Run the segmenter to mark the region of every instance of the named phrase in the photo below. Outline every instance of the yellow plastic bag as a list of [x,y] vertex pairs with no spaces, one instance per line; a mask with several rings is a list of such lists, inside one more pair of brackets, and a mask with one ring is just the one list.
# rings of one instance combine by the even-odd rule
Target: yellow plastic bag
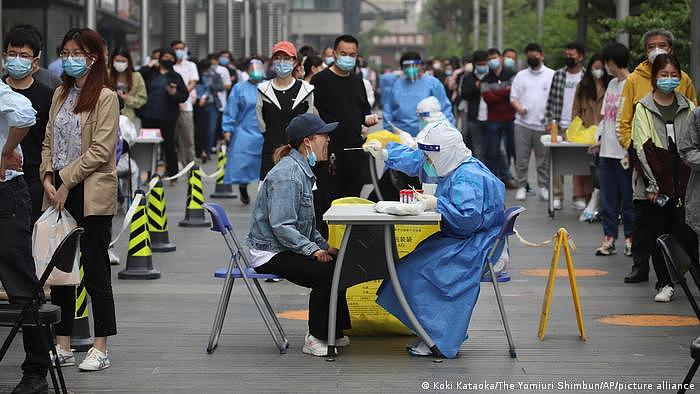
[[385,130],[381,130],[367,135],[367,141],[374,139],[379,141],[382,145],[382,147],[386,147],[389,142],[393,142],[400,143],[401,141],[400,136],[389,131]]
[[567,141],[574,143],[590,144],[591,145],[596,143],[596,137],[597,125],[593,125],[584,129],[582,119],[576,115],[572,121],[569,126],[566,132],[566,137]]
[[[356,336],[412,335],[412,332],[399,321],[376,303],[376,292],[383,280],[375,280],[356,285],[347,289],[346,296],[353,328],[345,331],[346,334]],[[400,259],[412,251],[420,242],[439,230],[439,225],[396,225],[395,232],[397,249]],[[345,225],[329,225],[329,245],[338,248],[345,230]],[[362,198],[348,197],[335,200],[331,205],[373,204],[373,202]]]

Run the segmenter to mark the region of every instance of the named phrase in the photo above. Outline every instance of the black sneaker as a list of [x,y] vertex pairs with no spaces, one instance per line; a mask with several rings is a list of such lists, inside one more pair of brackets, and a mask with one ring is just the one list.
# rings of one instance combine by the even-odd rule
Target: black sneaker
[[648,281],[648,273],[643,273],[637,270],[638,269],[633,269],[631,273],[627,275],[624,279],[624,283],[637,283],[644,282]]
[[21,380],[11,393],[14,394],[39,394],[48,393],[48,384],[46,378],[38,375],[30,374],[24,374]]
[[240,199],[241,201],[244,205],[248,205],[250,202],[250,198],[247,191],[247,186],[241,186],[243,185],[239,186],[240,195]]

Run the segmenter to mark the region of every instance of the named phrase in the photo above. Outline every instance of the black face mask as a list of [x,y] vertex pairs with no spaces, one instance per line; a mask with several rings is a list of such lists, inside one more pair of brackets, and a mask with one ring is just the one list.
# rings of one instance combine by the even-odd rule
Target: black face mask
[[173,67],[175,63],[173,60],[160,60],[160,65],[162,66],[166,69],[171,70]]
[[537,68],[540,64],[540,59],[535,57],[528,57],[527,60],[527,64],[532,68]]
[[571,68],[575,66],[576,66],[577,62],[575,58],[569,57],[565,57],[565,64],[567,68]]

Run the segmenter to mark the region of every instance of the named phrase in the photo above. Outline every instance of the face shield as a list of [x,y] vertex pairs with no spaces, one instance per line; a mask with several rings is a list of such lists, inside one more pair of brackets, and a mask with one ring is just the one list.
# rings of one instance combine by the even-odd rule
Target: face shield
[[412,81],[416,81],[420,76],[420,67],[422,66],[422,62],[419,58],[415,60],[406,60],[402,62],[402,68],[407,78]]
[[418,148],[424,153],[427,158],[424,162],[423,169],[426,175],[433,176],[443,177],[449,174],[453,171],[460,165],[471,157],[471,152],[464,143],[460,132],[444,122],[440,122],[432,126],[418,139],[417,144]]
[[261,60],[255,59],[251,59],[248,69],[248,73],[251,81],[255,82],[259,82],[264,78],[265,74],[265,69],[264,65]]
[[440,121],[445,119],[441,106],[437,98],[433,96],[430,96],[420,101],[417,105],[416,113],[419,120],[421,129],[425,127],[430,123]]

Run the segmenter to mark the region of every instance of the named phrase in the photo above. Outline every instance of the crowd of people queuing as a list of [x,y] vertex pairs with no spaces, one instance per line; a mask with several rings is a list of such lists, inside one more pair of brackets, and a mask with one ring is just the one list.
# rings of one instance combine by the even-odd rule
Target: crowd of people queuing
[[[544,49],[536,43],[528,44],[520,55],[516,49],[477,50],[462,59],[424,59],[419,52],[403,52],[396,66],[375,72],[361,55],[358,39],[344,34],[320,51],[286,41],[277,42],[269,53],[238,59],[228,50],[192,60],[185,42],[175,39],[168,48],[154,49],[144,65],[135,65],[127,48],[109,49],[101,35],[87,28],[70,29],[57,51],[58,57],[46,70],[39,65],[43,38],[33,26],[21,25],[9,30],[4,42],[5,76],[0,84],[0,200],[0,278],[12,302],[27,303],[36,280],[31,249],[31,227],[48,206],[67,210],[86,231],[80,245],[86,288],[92,299],[95,343],[78,367],[91,372],[109,367],[107,338],[118,333],[108,257],[112,217],[116,214],[117,179],[116,164],[121,151],[120,114],[136,127],[160,129],[165,172],[172,176],[194,159],[204,162],[224,144],[228,155],[224,183],[238,185],[241,203],[250,204],[248,185],[264,180],[258,194],[248,243],[256,271],[281,275],[297,284],[312,288],[305,353],[325,356],[327,336],[335,334],[340,347],[349,342],[342,332],[350,324],[344,297],[340,296],[337,333],[326,332],[332,266],[316,264],[331,261],[337,251],[327,245],[328,229],[320,218],[336,198],[358,196],[369,179],[366,150],[387,163],[379,184],[385,198],[397,200],[399,190],[433,180],[445,197],[432,202],[435,209],[454,207],[455,227],[447,222],[445,244],[460,251],[468,234],[483,231],[479,243],[489,238],[501,217],[484,212],[480,219],[461,217],[469,203],[446,190],[488,199],[489,211],[503,211],[503,187],[515,190],[515,200],[526,200],[531,193],[549,199],[549,153],[541,139],[553,126],[565,131],[577,116],[585,127],[597,125],[596,142],[591,148],[597,164],[595,175],[573,177],[572,207],[583,211],[596,187],[600,193],[603,240],[595,255],[615,255],[619,221],[623,223],[624,253],[633,259],[632,272],[623,279],[627,283],[648,281],[650,257],[657,277],[655,301],[668,303],[675,292],[655,238],[668,232],[678,237],[697,264],[700,219],[700,113],[693,84],[673,54],[674,36],[663,28],[650,31],[642,37],[647,56],[630,72],[630,51],[620,43],[609,43],[598,53],[587,55],[584,45],[573,42],[564,47],[565,66],[555,71],[546,65]],[[42,392],[47,386],[48,348],[37,329],[25,326],[23,337],[27,355],[17,393]],[[69,345],[76,298],[72,287],[53,286],[52,302],[62,308],[64,319],[56,328],[59,361],[66,366],[76,363]],[[406,141],[418,141],[420,148],[366,146],[368,128],[380,124]],[[439,351],[452,358],[466,336],[466,324],[445,323],[443,327],[462,327]],[[555,179],[553,209],[562,209],[564,182]],[[477,177],[488,193],[460,184],[462,177]],[[527,184],[531,154],[535,155],[537,188]],[[478,283],[462,289],[470,307],[478,294]],[[388,310],[395,303],[385,291],[380,300]],[[411,348],[414,355],[428,352],[419,345]],[[468,230],[458,225],[475,222]]]

